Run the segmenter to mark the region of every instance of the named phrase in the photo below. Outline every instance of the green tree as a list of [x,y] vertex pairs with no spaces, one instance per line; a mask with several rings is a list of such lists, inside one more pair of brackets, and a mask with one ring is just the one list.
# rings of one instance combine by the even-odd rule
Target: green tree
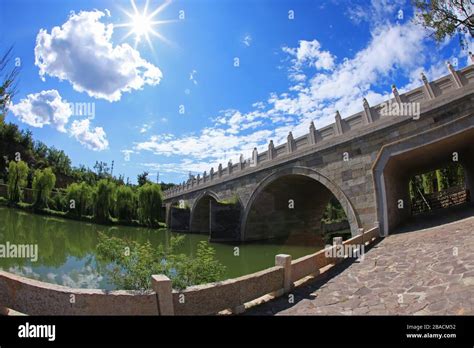
[[474,37],[474,5],[472,0],[413,0],[413,3],[418,11],[417,18],[421,24],[434,30],[433,34],[436,41],[440,42],[444,40],[446,36],[452,36],[458,33],[459,35],[461,47],[465,46],[464,34]]
[[80,183],[74,183],[68,186],[66,190],[67,203],[69,208],[69,212],[79,217],[86,215],[87,210],[91,207],[92,203],[93,190],[91,186],[90,186],[84,182]]
[[67,202],[66,195],[60,192],[56,192],[48,202],[49,207],[57,211],[61,211],[63,212],[67,210],[66,206],[68,206]]
[[434,192],[434,184],[435,172],[427,172],[429,173],[422,174],[422,178],[423,192],[425,194],[429,194]]
[[122,185],[117,188],[116,195],[116,215],[119,220],[126,221],[131,221],[135,215],[136,200],[136,196],[132,188],[128,186]]
[[35,200],[34,204],[35,208],[39,209],[43,209],[48,207],[48,200],[55,185],[56,181],[56,177],[51,168],[47,168],[43,170],[38,169],[34,172],[33,187],[35,191]]
[[95,170],[96,168],[96,171],[98,178],[103,179],[110,177],[110,168],[109,168],[107,163],[105,162],[100,161],[96,161],[94,167]]
[[327,224],[342,221],[347,219],[346,215],[339,201],[335,198],[331,198],[327,205],[326,206],[324,211],[322,220]]
[[21,161],[15,162],[17,161],[10,161],[8,171],[8,196],[9,200],[13,203],[19,203],[22,197],[22,187],[26,187],[25,186],[27,182],[28,170],[28,166],[25,162]]
[[[166,248],[160,244],[155,250],[149,241],[143,244],[134,241],[129,241],[107,236],[101,232],[97,249],[100,258],[112,262],[113,266],[108,271],[111,278],[116,285],[123,289],[130,290],[147,290],[151,288],[151,276],[155,274],[164,274],[170,278],[174,288],[182,289],[188,286],[217,281],[222,279],[225,273],[225,267],[215,257],[215,250],[205,241],[200,242],[195,257],[188,256],[179,252],[184,240],[184,236],[173,236],[170,241],[170,246]],[[130,250],[130,253],[124,253],[124,250]]]
[[162,195],[160,185],[148,183],[138,188],[138,213],[140,222],[146,225],[151,227],[155,227],[159,225],[160,214],[162,205]]
[[148,178],[149,173],[145,171],[144,172],[138,175],[137,178],[138,186],[140,186],[140,187],[148,183],[151,183],[149,179]]
[[69,157],[65,154],[63,150],[59,150],[53,147],[50,147],[47,152],[47,160],[49,163],[49,165],[53,167],[56,173],[60,173],[66,175],[71,174],[71,161]]
[[96,221],[100,223],[109,223],[111,218],[110,213],[114,206],[115,183],[105,179],[101,179],[98,183],[97,188],[94,195],[95,207],[94,212]]

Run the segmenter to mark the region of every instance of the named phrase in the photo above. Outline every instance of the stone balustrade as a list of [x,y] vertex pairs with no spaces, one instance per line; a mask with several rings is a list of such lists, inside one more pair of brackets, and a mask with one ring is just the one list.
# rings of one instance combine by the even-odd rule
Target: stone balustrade
[[[298,157],[298,152],[314,148],[315,152],[325,144],[361,129],[381,124],[387,119],[392,118],[384,116],[382,111],[387,103],[420,103],[420,111],[432,100],[474,81],[474,65],[468,66],[461,70],[457,71],[448,63],[449,74],[430,83],[424,74],[421,75],[422,86],[400,94],[395,85],[392,85],[393,98],[371,107],[365,97],[362,102],[363,110],[351,116],[344,118],[336,111],[335,122],[317,130],[312,121],[309,127],[309,132],[295,139],[290,131],[288,135],[286,144],[276,145],[270,139],[267,151],[261,152],[254,148],[250,159],[244,160],[242,154],[238,163],[229,162],[227,166],[219,164],[216,173],[212,167],[209,175],[204,172],[202,177],[192,177],[187,181],[163,192],[165,199],[171,198],[213,183],[228,180],[239,175],[243,172],[248,172],[267,163],[285,158],[291,158]],[[407,116],[399,116],[404,120]]]

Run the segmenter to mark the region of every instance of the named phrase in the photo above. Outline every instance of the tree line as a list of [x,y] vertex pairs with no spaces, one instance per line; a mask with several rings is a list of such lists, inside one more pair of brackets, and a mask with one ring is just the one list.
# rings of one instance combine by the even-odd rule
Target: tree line
[[53,191],[56,183],[56,176],[51,168],[35,169],[32,181],[33,201],[30,205],[22,202],[29,172],[28,164],[23,161],[9,161],[7,181],[7,190],[8,200],[10,204],[22,207],[30,207],[37,211],[62,215],[73,218],[80,219],[84,218],[102,224],[120,223],[131,224],[138,224],[150,227],[160,227],[160,221],[165,218],[161,215],[162,207],[162,193],[160,185],[149,182],[145,182],[142,186],[134,186],[117,183],[109,179],[101,179],[92,185],[86,182],[72,183],[64,189]]
[[445,167],[412,177],[409,182],[409,191],[411,200],[422,199],[421,195],[431,194],[435,192],[439,192],[455,186],[464,187],[464,172],[463,168],[460,164],[453,162]]

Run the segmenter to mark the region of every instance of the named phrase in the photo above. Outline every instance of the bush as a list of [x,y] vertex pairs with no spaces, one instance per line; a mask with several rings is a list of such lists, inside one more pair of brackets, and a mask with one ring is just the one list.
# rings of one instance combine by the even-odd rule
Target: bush
[[59,192],[56,192],[49,200],[49,207],[54,210],[63,212],[66,211],[67,203],[66,195],[63,194]]
[[27,183],[28,170],[28,166],[25,162],[21,161],[15,162],[17,161],[9,161],[8,178],[8,199],[13,203],[19,203],[22,197],[22,192],[21,187],[25,187]]
[[92,206],[92,202],[93,190],[89,185],[84,182],[80,183],[81,184],[76,183],[70,184],[66,190],[67,203],[69,212],[79,217],[86,215],[87,210]]
[[56,181],[56,177],[51,168],[47,168],[43,170],[39,170],[34,171],[33,186],[35,196],[34,205],[36,209],[41,209],[48,208],[48,200],[55,185]]
[[170,278],[174,288],[183,289],[189,286],[221,280],[224,275],[225,267],[215,259],[215,251],[207,242],[203,241],[199,243],[195,258],[177,252],[184,240],[184,236],[173,236],[167,249],[160,244],[155,250],[149,242],[142,244],[134,241],[128,241],[113,237],[108,237],[100,232],[97,249],[100,258],[112,262],[112,266],[108,268],[107,272],[113,281],[119,288],[127,290],[147,290],[151,288],[151,276],[157,274],[164,274]]
[[151,227],[155,227],[159,226],[159,222],[162,205],[162,195],[160,186],[156,184],[147,183],[138,189],[138,213],[140,222],[147,226]]
[[117,218],[120,220],[130,222],[135,215],[136,200],[136,196],[133,190],[128,186],[122,185],[117,188],[116,195],[116,204],[115,208]]
[[110,212],[114,205],[115,184],[107,179],[103,179],[98,182],[97,188],[94,194],[95,207],[94,212],[96,221],[100,223],[110,223],[111,219]]

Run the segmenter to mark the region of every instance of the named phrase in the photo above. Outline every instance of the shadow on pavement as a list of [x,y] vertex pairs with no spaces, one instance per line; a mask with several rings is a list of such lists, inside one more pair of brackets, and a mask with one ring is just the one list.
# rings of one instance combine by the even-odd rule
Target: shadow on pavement
[[[361,261],[349,258],[335,265],[330,269],[310,282],[310,283],[294,289],[290,292],[294,297],[294,302],[289,304],[288,295],[284,295],[280,297],[263,304],[250,308],[241,315],[247,316],[258,315],[275,315],[275,314],[291,307],[295,305],[302,300],[307,299],[311,300],[316,297],[311,293],[313,293],[324,285],[330,280],[344,271],[353,264]],[[378,239],[375,243],[366,248],[366,253],[372,249],[378,247],[378,244],[384,239]]]

